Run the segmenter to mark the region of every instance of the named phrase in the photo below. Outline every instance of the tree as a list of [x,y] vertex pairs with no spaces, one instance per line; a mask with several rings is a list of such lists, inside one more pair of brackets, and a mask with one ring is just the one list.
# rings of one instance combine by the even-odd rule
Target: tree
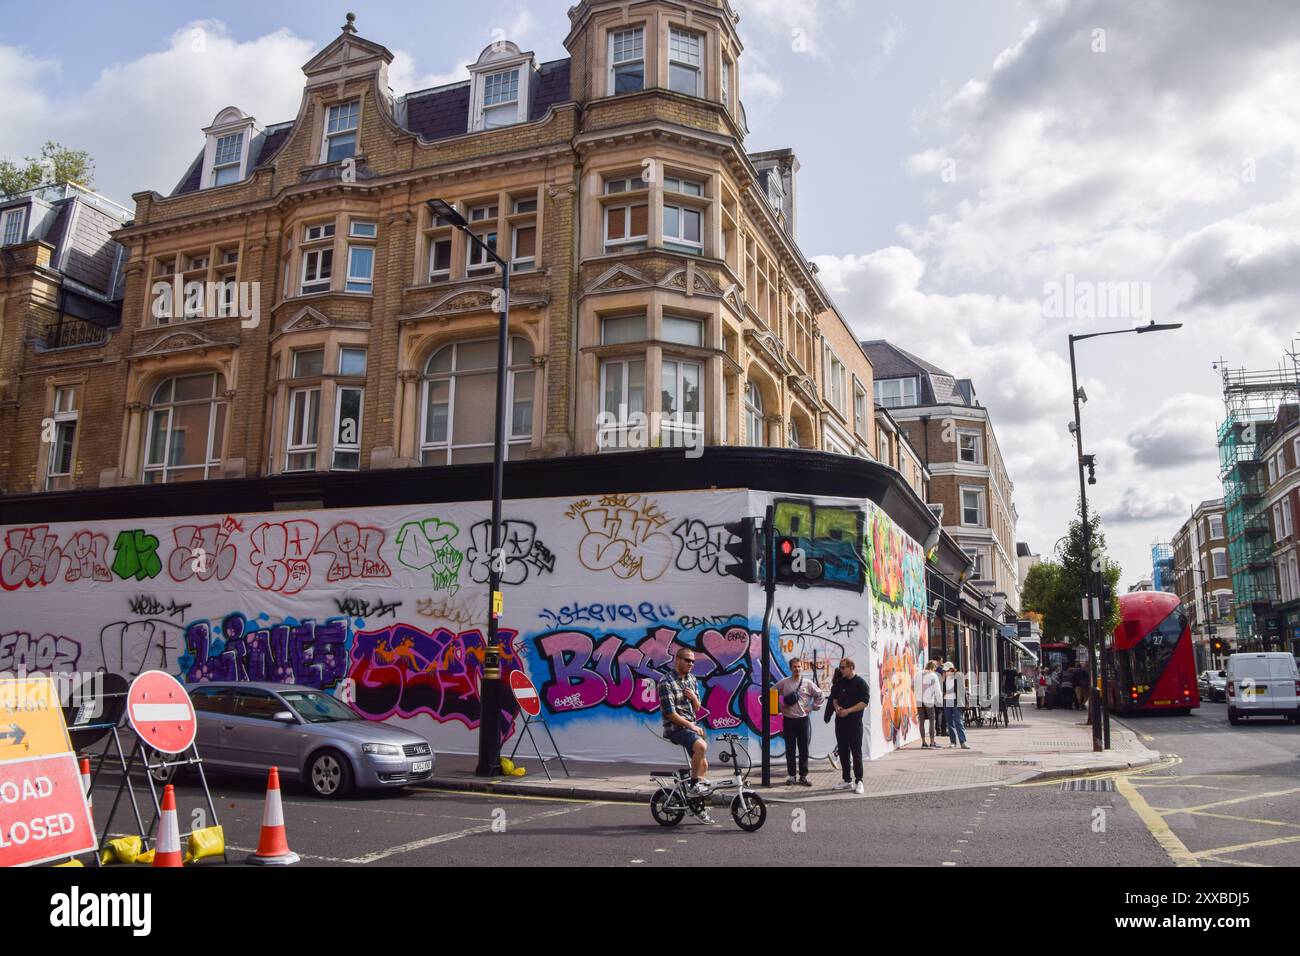
[[89,188],[93,185],[94,162],[88,151],[76,150],[53,141],[47,141],[42,148],[39,156],[26,156],[21,164],[4,158],[0,162],[0,195],[9,196],[46,184],[62,184],[70,182]]
[[1087,628],[1082,613],[1081,599],[1084,593],[1097,591],[1093,574],[1100,575],[1102,591],[1109,595],[1111,612],[1107,620],[1101,622],[1100,636],[1111,632],[1118,622],[1117,587],[1121,572],[1121,568],[1106,557],[1105,540],[1100,530],[1100,519],[1095,515],[1090,518],[1091,559],[1083,552],[1082,525],[1078,518],[1071,522],[1059,560],[1043,562],[1032,567],[1027,575],[1022,593],[1022,608],[1042,614],[1043,640],[1049,642],[1087,643]]
[[1042,639],[1047,642],[1073,641],[1079,634],[1074,628],[1071,613],[1072,606],[1077,618],[1077,595],[1069,592],[1063,583],[1063,567],[1052,560],[1034,566],[1029,571],[1022,594],[1022,609],[1041,615]]

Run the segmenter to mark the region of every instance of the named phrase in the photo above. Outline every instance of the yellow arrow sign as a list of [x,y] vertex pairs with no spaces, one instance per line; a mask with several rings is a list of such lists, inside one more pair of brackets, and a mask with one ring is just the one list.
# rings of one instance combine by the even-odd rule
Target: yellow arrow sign
[[71,752],[72,748],[67,732],[54,681],[48,675],[31,675],[26,677],[0,679],[0,762]]

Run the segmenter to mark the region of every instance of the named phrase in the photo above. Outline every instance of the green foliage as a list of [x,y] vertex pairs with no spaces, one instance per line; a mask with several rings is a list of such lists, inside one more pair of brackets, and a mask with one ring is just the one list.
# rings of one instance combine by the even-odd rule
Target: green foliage
[[75,150],[53,141],[46,141],[39,156],[28,156],[20,163],[6,159],[0,160],[0,196],[10,196],[42,185],[72,182],[90,189],[93,185],[94,161],[87,150]]
[[1043,640],[1049,642],[1086,643],[1087,629],[1082,614],[1081,597],[1085,591],[1094,591],[1098,577],[1104,592],[1110,595],[1111,614],[1102,624],[1102,635],[1110,633],[1118,622],[1118,584],[1121,574],[1120,567],[1106,558],[1104,535],[1100,532],[1100,519],[1094,515],[1089,520],[1091,558],[1084,552],[1082,526],[1079,518],[1072,521],[1063,546],[1058,553],[1059,561],[1048,561],[1032,567],[1027,576],[1022,594],[1022,608],[1043,614]]

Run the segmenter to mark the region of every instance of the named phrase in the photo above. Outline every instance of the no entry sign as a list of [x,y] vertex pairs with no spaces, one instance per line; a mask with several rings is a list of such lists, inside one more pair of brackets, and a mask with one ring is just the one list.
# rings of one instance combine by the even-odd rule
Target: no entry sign
[[76,759],[72,750],[54,682],[46,675],[0,680],[0,866],[15,866],[39,863],[97,849],[97,844]]
[[155,670],[142,673],[133,681],[128,691],[127,704],[128,719],[133,729],[147,745],[164,754],[178,754],[189,748],[196,738],[197,722],[192,703],[184,687],[172,676],[162,671]]
[[540,713],[540,700],[536,688],[526,674],[518,669],[510,672],[508,680],[511,689],[521,709],[531,718],[537,717]]

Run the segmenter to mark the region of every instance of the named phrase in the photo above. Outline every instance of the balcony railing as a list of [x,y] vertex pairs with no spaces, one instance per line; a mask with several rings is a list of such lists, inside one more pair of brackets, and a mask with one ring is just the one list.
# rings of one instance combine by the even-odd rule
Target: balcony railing
[[82,346],[100,345],[107,342],[110,333],[108,329],[90,322],[60,314],[59,318],[46,324],[42,332],[41,343],[45,350]]

